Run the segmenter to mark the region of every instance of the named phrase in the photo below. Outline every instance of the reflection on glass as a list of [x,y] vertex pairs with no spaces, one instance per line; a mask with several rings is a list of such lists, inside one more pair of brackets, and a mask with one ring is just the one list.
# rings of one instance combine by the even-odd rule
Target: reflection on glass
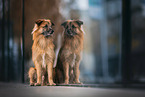
[[80,66],[81,75],[80,78],[83,82],[88,83],[112,83],[120,80],[121,74],[120,62],[121,42],[121,0],[112,0],[108,1],[104,0],[63,0],[63,1],[62,5],[60,9],[61,13],[65,13],[63,16],[67,19],[79,19],[84,21],[84,25],[83,28],[86,34],[85,35],[84,50],[83,55],[83,59]]

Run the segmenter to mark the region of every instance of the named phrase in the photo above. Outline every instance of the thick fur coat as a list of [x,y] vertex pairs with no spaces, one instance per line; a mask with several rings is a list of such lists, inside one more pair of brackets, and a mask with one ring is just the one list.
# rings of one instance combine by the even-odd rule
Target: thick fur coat
[[83,48],[84,34],[84,33],[81,28],[81,27],[83,23],[82,21],[76,20],[69,20],[65,22],[61,25],[64,27],[63,39],[62,46],[59,53],[58,58],[58,60],[56,68],[56,83],[63,83],[67,84],[71,83],[80,84],[79,77],[80,74],[79,67],[81,59],[82,52]]
[[[33,37],[32,54],[32,59],[34,63],[35,67],[36,68],[31,67],[29,71],[30,85],[42,85],[46,84],[43,82],[46,82],[48,86],[49,85],[55,85],[55,83],[53,81],[53,67],[55,56],[53,40],[53,31],[51,27],[54,25],[49,19],[40,19],[38,20],[37,20],[33,29],[32,33]],[[35,73],[37,76],[37,81],[35,84],[34,79]]]

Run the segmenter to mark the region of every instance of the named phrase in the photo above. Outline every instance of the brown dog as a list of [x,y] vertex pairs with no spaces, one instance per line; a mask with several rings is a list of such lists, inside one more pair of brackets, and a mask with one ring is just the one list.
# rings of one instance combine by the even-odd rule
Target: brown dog
[[[44,80],[47,80],[49,86],[50,85],[55,85],[55,83],[53,81],[53,65],[55,57],[54,49],[53,38],[53,32],[54,32],[51,27],[54,25],[49,19],[40,19],[35,22],[35,25],[32,32],[33,38],[32,55],[32,59],[34,63],[35,67],[35,68],[32,67],[30,68],[28,74],[29,72],[30,84],[30,85],[34,85],[34,78],[36,73],[37,77],[37,83],[36,81],[35,85],[39,85],[44,84]],[[49,77],[48,78],[48,79],[45,78]]]
[[81,26],[83,23],[82,21],[76,20],[67,20],[67,21],[61,24],[65,29],[63,35],[63,39],[64,39],[62,43],[62,46],[59,53],[58,58],[58,63],[56,67],[56,82],[58,83],[62,83],[63,81],[66,85],[67,84],[71,83],[80,84],[79,77],[80,72],[79,70],[79,66],[81,59],[81,55],[83,48],[84,33],[81,28]]

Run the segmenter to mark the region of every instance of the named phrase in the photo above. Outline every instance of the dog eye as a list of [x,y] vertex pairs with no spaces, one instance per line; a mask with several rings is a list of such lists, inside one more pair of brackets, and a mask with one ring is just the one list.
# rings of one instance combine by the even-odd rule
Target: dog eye
[[68,27],[69,26],[66,26],[66,30]]
[[76,28],[73,24],[72,27],[72,28]]

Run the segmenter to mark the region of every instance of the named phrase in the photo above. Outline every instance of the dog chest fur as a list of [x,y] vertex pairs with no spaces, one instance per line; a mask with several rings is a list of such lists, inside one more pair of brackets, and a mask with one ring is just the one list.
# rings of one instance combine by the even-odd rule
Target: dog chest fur
[[42,53],[42,67],[45,68],[46,68],[45,56],[45,52],[43,55]]
[[73,55],[72,63],[70,64],[71,66],[71,68],[73,68],[75,64],[76,56],[75,52]]

